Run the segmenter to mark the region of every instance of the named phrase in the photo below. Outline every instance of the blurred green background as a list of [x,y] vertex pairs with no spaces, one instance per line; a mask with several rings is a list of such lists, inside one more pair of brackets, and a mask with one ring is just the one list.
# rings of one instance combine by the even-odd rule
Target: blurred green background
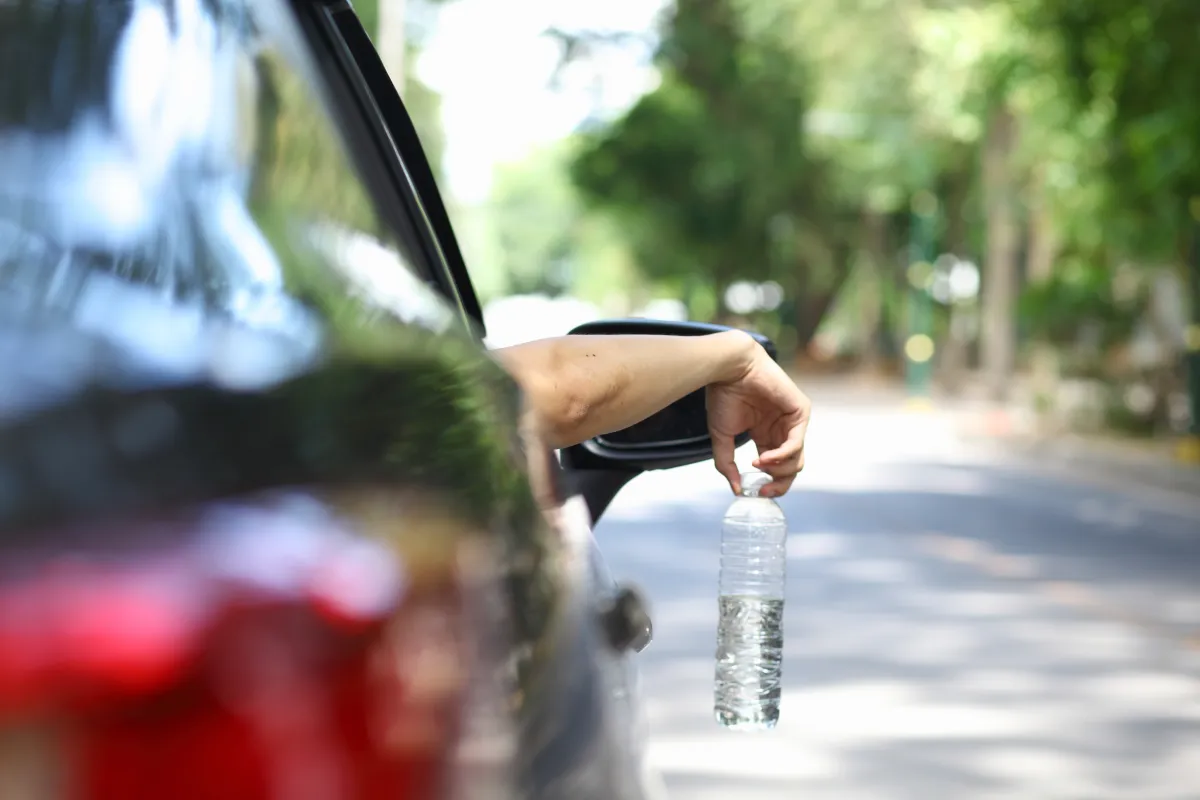
[[[475,282],[494,310],[503,297],[572,298],[571,313],[672,315],[751,326],[773,335],[797,370],[859,371],[906,383],[911,396],[969,393],[1030,406],[1045,426],[1186,439],[1200,432],[1200,103],[1200,2],[1179,0],[674,0],[624,25],[587,10],[603,4],[469,0],[356,0],[355,5],[389,62],[439,172]],[[490,159],[469,159],[472,143],[499,137],[524,113],[529,127],[541,124],[507,93],[543,91],[547,110],[574,108],[570,86],[591,92],[595,102]],[[452,95],[492,74],[494,105]],[[643,82],[614,101],[604,95],[632,63]],[[457,135],[460,171],[471,171],[475,189],[461,191],[453,167]],[[503,70],[531,52],[541,53],[540,70]]]

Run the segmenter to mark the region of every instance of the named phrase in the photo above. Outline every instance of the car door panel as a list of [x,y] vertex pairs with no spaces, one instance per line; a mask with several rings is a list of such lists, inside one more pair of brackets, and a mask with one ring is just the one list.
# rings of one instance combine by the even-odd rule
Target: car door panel
[[[556,461],[534,435],[526,430],[523,445],[534,496],[540,498],[541,514],[548,520],[551,544],[519,553],[508,541],[503,570],[512,600],[512,662],[515,683],[512,707],[518,728],[516,761],[519,795],[535,800],[568,797],[584,800],[639,800],[647,795],[641,752],[634,734],[633,668],[627,653],[611,647],[603,635],[603,616],[616,589],[599,556],[582,499],[569,499]],[[404,107],[349,5],[337,2],[322,7],[372,101],[388,131],[388,138],[426,212],[426,216],[468,316],[477,320],[482,334],[482,316],[435,183]],[[525,534],[511,530],[508,535],[519,540]]]

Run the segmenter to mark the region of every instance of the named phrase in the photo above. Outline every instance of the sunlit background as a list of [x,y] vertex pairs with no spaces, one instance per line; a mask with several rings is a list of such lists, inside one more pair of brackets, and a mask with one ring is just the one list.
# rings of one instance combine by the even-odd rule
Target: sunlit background
[[1045,0],[1003,2],[650,2],[411,0],[357,6],[387,54],[403,39],[406,55],[396,73],[438,170],[496,343],[534,338],[595,316],[633,314],[739,322],[772,334],[789,360],[903,377],[916,397],[943,389],[1020,399],[1056,428],[1086,426],[1142,435],[1179,435],[1191,424],[1183,360],[1200,335],[1190,324],[1189,291],[1194,293],[1195,155],[1189,69],[1178,32],[1192,22],[1188,4],[1166,2],[1146,11]]
[[680,0],[669,2],[390,0],[380,9],[356,6],[408,47],[403,90],[437,166],[473,277],[486,302],[491,345],[563,333],[579,322],[618,314],[719,321],[766,331],[817,406],[807,472],[784,502],[791,532],[783,722],[774,734],[753,739],[722,734],[710,720],[718,525],[726,498],[708,466],[643,477],[620,497],[597,532],[617,574],[641,581],[655,605],[657,640],[642,656],[651,755],[675,798],[1200,798],[1200,474],[1195,467],[1200,419],[1200,62],[1200,6],[1187,0],[1128,3],[1123,0]]

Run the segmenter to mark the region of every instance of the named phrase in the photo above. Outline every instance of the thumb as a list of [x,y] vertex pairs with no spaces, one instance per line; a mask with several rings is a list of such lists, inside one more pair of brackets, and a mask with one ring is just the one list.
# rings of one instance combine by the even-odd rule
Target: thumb
[[735,494],[740,493],[740,473],[736,465],[734,457],[734,441],[732,437],[714,432],[710,432],[715,467],[720,474],[726,478]]

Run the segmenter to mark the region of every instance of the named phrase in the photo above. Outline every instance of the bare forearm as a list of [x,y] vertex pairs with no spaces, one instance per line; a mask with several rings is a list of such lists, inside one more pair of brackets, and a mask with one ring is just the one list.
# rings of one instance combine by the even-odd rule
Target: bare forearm
[[496,356],[522,386],[529,405],[551,446],[564,447],[603,433],[619,430],[640,421],[691,392],[714,383],[736,380],[748,367],[758,345],[744,333],[733,331],[698,337],[650,336],[572,336],[538,341],[494,351]]

